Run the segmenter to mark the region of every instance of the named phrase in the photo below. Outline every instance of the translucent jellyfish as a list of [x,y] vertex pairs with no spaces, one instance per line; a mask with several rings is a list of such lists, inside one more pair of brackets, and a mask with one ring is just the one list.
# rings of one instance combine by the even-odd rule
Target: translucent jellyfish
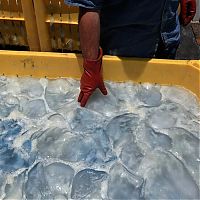
[[169,136],[172,138],[173,142],[173,145],[172,152],[176,155],[180,157],[193,177],[196,181],[196,183],[199,183],[199,166],[200,154],[199,152],[200,142],[199,138],[198,138],[191,133],[182,128],[172,128],[167,131]]
[[1,76],[0,77],[0,91],[1,93],[5,91],[6,91],[6,76],[5,78]]
[[144,156],[142,150],[138,146],[136,142],[131,142],[129,143],[124,145],[121,151],[120,156],[119,156],[121,160],[126,167],[126,168],[135,173],[136,173],[141,162]]
[[64,79],[60,79],[56,80],[53,80],[49,81],[45,92],[45,98],[48,105],[51,109],[56,111],[60,110],[65,109],[66,106],[70,106],[77,98],[78,93],[78,89],[75,89],[71,83]]
[[5,90],[8,95],[9,93],[15,95],[17,95],[21,93],[20,83],[19,82],[19,78],[15,77],[11,77],[7,78],[6,84],[6,88]]
[[176,116],[172,115],[174,114],[169,111],[165,110],[158,110],[158,111],[153,113],[150,117],[149,119],[149,123],[153,128],[162,129],[173,127],[176,125],[177,120]]
[[101,130],[102,131],[95,132],[97,133],[92,135],[93,139],[95,142],[97,150],[97,156],[99,161],[102,161],[108,164],[108,162],[112,161],[117,159],[116,153],[114,152],[110,141],[108,137],[105,133],[105,132]]
[[89,99],[86,105],[86,107],[90,110],[100,113],[106,116],[112,116],[117,114],[120,110],[120,104],[118,99],[117,96],[114,96],[111,91],[108,90],[108,94],[105,96],[102,95],[100,91],[95,91],[91,97]]
[[158,88],[154,87],[151,85],[143,85],[138,88],[138,91],[136,97],[147,106],[159,106],[161,103],[162,95],[159,90]]
[[64,144],[61,158],[64,160],[73,162],[82,161],[95,162],[97,159],[97,149],[96,149],[92,139],[88,138],[89,139],[85,139],[80,137],[76,137],[72,138]]
[[132,82],[120,83],[109,82],[106,86],[108,90],[108,93],[112,93],[110,94],[116,99],[115,101],[118,105],[119,108],[118,109],[120,108],[120,110],[127,110],[127,106],[131,106],[129,105],[133,103],[133,98],[135,103],[135,97],[137,89],[137,85],[133,84]]
[[70,133],[67,130],[59,128],[50,128],[44,131],[39,131],[38,135],[40,136],[37,138],[37,147],[39,154],[43,157],[47,157],[58,158],[62,155],[63,147],[64,144],[67,143],[68,137],[70,137]]
[[68,127],[69,129],[69,125],[68,123],[62,115],[60,114],[54,113],[56,114],[54,114],[50,116],[49,115],[48,121],[49,125],[48,123],[49,126],[62,127]]
[[121,164],[117,163],[110,169],[109,175],[108,188],[108,195],[109,199],[141,199],[139,198],[143,196],[142,195],[143,180],[142,178],[131,173],[124,168]]
[[137,140],[143,150],[144,148],[145,152],[147,152],[152,150],[158,148],[165,150],[170,150],[172,147],[172,139],[167,135],[159,131],[156,131],[150,127],[144,122],[140,124],[140,126],[137,131]]
[[127,113],[120,115],[111,119],[111,120],[106,127],[105,133],[106,132],[112,142],[114,148],[121,145],[121,144],[126,143],[135,139],[135,133],[136,129],[138,126],[139,122],[139,118],[137,115],[131,113]]
[[163,86],[162,85],[161,90],[163,97],[165,100],[169,100],[179,104],[185,108],[187,110],[191,112],[197,116],[198,114],[199,116],[200,109],[200,105],[198,100],[196,96],[194,95],[189,91],[185,89],[180,87]]
[[[2,140],[3,144],[2,142],[2,145],[8,144],[11,144],[13,141],[17,136],[17,135],[21,134],[22,126],[20,126],[18,122],[14,120],[10,119],[11,120],[6,120],[0,121],[0,141]],[[1,142],[0,144],[1,146]]]
[[28,167],[28,165],[27,161],[22,158],[21,154],[15,150],[12,146],[13,142],[17,136],[21,134],[22,127],[19,125],[17,121],[13,120],[3,120],[5,121],[0,121],[0,169],[2,169],[4,171],[15,171],[21,168]]
[[19,81],[21,92],[23,94],[25,94],[29,96],[30,97],[41,97],[44,91],[44,89],[42,85],[40,84],[39,79],[35,79],[30,77],[26,77],[24,78],[20,78]]
[[12,111],[12,109],[11,109],[5,105],[5,104],[0,102],[0,117],[8,117]]
[[17,97],[13,96],[11,94],[7,95],[4,99],[5,103],[8,107],[13,108],[18,107],[19,103],[19,99]]
[[30,100],[29,102],[29,100],[22,102],[21,106],[21,110],[24,115],[25,115],[29,118],[35,119],[43,117],[47,113],[44,101],[40,99],[36,99],[38,100]]
[[140,167],[139,174],[144,177],[145,181],[145,187],[144,191],[145,195],[145,199],[199,199],[199,189],[194,180],[182,162],[178,159],[172,154],[167,152],[157,150],[150,153],[142,160]]
[[6,95],[8,96],[1,96],[0,99],[0,117],[8,117],[13,110],[18,109],[19,105],[19,101],[18,98],[15,97],[11,95]]
[[189,131],[196,134],[197,136],[199,133],[199,122],[198,117],[194,115],[189,111],[179,104],[169,101],[165,101],[161,106],[154,109],[151,109],[148,115],[147,116],[149,125],[156,129],[164,129],[174,127],[180,127],[184,128]]
[[32,148],[32,145],[31,140],[27,140],[23,142],[25,143],[22,144],[22,148],[28,153],[30,153]]
[[[72,79],[63,79],[55,80],[24,78],[0,78],[0,118],[16,118],[21,120],[0,120],[0,199],[58,199],[131,199],[199,199],[199,145],[199,129],[200,125],[199,116],[199,103],[195,97],[179,88],[153,86],[149,84],[135,85],[131,83],[106,83],[109,95],[103,96],[97,89],[88,101],[86,108],[81,108],[77,102],[77,98],[80,91],[80,82]],[[28,130],[27,136],[21,131]]]
[[19,169],[28,167],[29,165],[27,161],[23,159],[21,155],[14,151],[14,149],[11,149],[5,146],[4,147],[0,149],[0,169],[2,169],[4,171],[10,172],[15,171]]
[[4,176],[2,172],[0,170],[0,188],[3,184],[4,180]]
[[69,193],[71,184],[74,176],[74,170],[68,165],[61,163],[52,163],[44,168],[44,173],[50,189],[53,194],[57,196],[58,195],[62,195],[65,197],[67,197]]
[[42,164],[41,163],[37,163],[29,172],[28,175],[28,179],[25,183],[25,185],[24,190],[26,199],[34,199],[32,200],[39,199],[53,199],[53,195],[50,190],[48,183],[45,177],[44,168]]
[[98,137],[94,138],[90,136],[82,136],[78,135],[80,136],[73,137],[66,141],[63,146],[61,159],[68,161],[75,162],[82,161],[86,162],[90,164],[95,163],[104,163],[112,160],[116,158],[112,152],[111,147],[103,138]]
[[78,172],[74,178],[72,186],[71,197],[73,199],[89,199],[92,197],[93,199],[97,199],[101,198],[101,184],[103,180],[107,177],[107,173],[103,171],[99,171],[91,169],[85,169],[79,172]]
[[101,115],[98,113],[87,109],[77,108],[73,113],[70,117],[69,115],[68,121],[70,125],[72,130],[79,133],[79,132],[88,134],[92,134],[99,130],[103,128],[103,124],[105,120],[105,118]]
[[6,184],[5,189],[5,195],[4,199],[6,200],[15,199],[15,200],[19,200],[23,199],[23,188],[25,180],[25,172],[22,173],[18,175],[18,176],[14,178],[14,180],[12,184]]
[[4,185],[5,178],[3,173],[0,169],[0,199],[2,194],[3,194],[3,190],[2,186]]

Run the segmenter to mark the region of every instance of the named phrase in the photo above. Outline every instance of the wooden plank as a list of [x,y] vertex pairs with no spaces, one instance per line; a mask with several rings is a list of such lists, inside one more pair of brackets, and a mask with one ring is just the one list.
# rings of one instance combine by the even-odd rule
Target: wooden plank
[[39,38],[40,46],[41,51],[52,51],[51,41],[50,37],[49,28],[48,24],[46,23],[47,13],[47,9],[43,0],[33,0],[34,4],[36,19],[37,26],[38,30],[38,34]]
[[80,52],[80,43],[78,30],[78,26],[74,25],[72,27],[72,33],[74,44],[74,50],[79,50]]
[[[43,18],[45,18],[46,26],[48,27],[50,40],[51,40],[51,45],[54,50],[59,49],[59,50],[63,50],[65,49],[73,51],[74,50],[79,50],[78,27],[78,8],[69,6],[64,3],[64,0],[43,0],[43,5],[45,10]],[[41,37],[40,32],[39,33],[39,37]],[[35,0],[34,3],[38,1],[36,0]],[[41,21],[41,16],[40,19]],[[39,25],[38,28],[39,30]]]
[[58,14],[59,12],[59,0],[49,0],[45,1],[47,3],[44,5],[49,6],[49,10],[48,13],[50,14],[54,13],[52,14]]
[[18,9],[18,15],[19,17],[23,17],[22,7],[21,2],[21,0],[16,0],[16,2]]
[[19,35],[19,42],[21,46],[28,46],[27,36],[26,32],[25,23],[20,21],[21,22],[16,22],[18,27]]
[[68,24],[64,25],[65,39],[65,49],[71,51],[73,50],[73,41],[72,36],[70,32],[70,25],[66,25]]
[[10,27],[11,23],[10,22],[12,21],[8,21],[4,20],[1,28],[1,32],[2,32],[5,43],[5,45],[10,45]]
[[24,21],[24,18],[16,15],[20,14],[18,13],[13,13],[13,16],[15,15],[16,17],[12,17],[11,19],[10,14],[10,13],[6,11],[5,10],[3,18],[2,16],[0,16],[0,20],[6,20],[19,21]]
[[16,28],[14,22],[15,21],[10,21],[9,31],[10,33],[9,44],[12,45],[17,45],[16,35],[15,31],[16,33]]
[[62,24],[56,24],[55,27],[55,33],[57,44],[57,48],[61,50],[62,48],[61,33],[60,35],[61,31],[60,33],[61,25]]
[[34,9],[32,0],[21,0],[21,1],[25,23],[27,35],[27,39],[30,51],[40,51],[40,45],[39,38],[38,34],[36,21]]
[[[71,13],[70,15],[68,14],[62,14],[62,19],[61,21],[60,14],[54,14],[53,17],[54,18],[53,21],[55,23],[69,24],[73,24],[78,25],[78,15],[75,13]],[[47,23],[51,23],[52,19],[52,15],[48,15],[46,21]]]
[[24,46],[28,46],[27,41],[27,39],[25,27],[24,23],[22,21],[18,21],[4,20],[5,21],[1,21],[0,25],[0,29],[3,45],[15,45]]
[[19,21],[17,20],[23,21],[23,16],[21,4],[21,0],[0,0],[0,19],[12,20]]
[[9,12],[9,10],[8,1],[6,0],[0,0],[0,5],[1,15],[0,13],[1,17],[5,17],[5,11]]
[[0,8],[1,12],[0,13],[0,17],[15,18],[17,18],[21,16],[22,18],[22,11],[21,4],[20,0],[0,0]]
[[0,21],[0,44],[3,46],[5,46],[5,42],[4,33],[3,29],[4,31],[4,21]]
[[20,44],[24,44],[21,42],[21,35],[20,26],[20,22],[16,21],[15,22],[15,31],[16,41],[17,45],[21,46],[19,45],[23,46]]
[[19,17],[18,14],[20,11],[18,10],[19,8],[17,4],[17,1],[15,0],[10,0],[8,1],[9,5],[9,9],[10,15],[11,18],[18,17]]

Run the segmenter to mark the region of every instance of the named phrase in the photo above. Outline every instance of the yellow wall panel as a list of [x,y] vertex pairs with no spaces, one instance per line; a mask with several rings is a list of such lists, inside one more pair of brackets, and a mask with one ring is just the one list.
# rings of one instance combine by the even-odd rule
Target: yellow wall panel
[[[140,82],[145,83],[143,82],[155,83],[163,85],[175,85],[182,86],[190,90],[200,98],[200,60],[168,60],[148,59],[126,58],[121,58],[113,56],[104,56],[103,63],[103,69],[104,79],[112,81],[121,82],[127,81]],[[83,70],[82,65],[82,56],[79,54],[74,54],[70,53],[66,54],[62,53],[19,52],[9,51],[0,51],[0,75],[15,75],[22,76],[45,77],[51,78],[66,77],[71,77],[76,79],[80,78]]]

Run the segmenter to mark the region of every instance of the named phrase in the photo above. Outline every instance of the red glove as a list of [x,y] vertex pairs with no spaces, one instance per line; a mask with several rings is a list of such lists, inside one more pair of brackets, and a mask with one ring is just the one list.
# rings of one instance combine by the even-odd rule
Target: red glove
[[181,11],[180,15],[181,19],[181,23],[185,26],[190,23],[190,21],[194,18],[196,11],[196,0],[181,0]]
[[90,96],[94,91],[97,88],[99,88],[101,92],[105,95],[107,95],[107,91],[104,84],[102,74],[102,62],[103,52],[101,48],[100,47],[99,58],[98,56],[97,60],[92,60],[84,59],[83,63],[84,71],[83,75],[82,75],[80,83],[80,87],[81,91],[78,98],[78,102],[80,102],[80,104],[83,108],[85,106]]

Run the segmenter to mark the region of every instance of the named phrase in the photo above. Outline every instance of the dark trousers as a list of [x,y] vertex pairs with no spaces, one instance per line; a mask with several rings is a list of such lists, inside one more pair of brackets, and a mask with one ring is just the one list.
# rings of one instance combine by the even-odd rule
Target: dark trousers
[[166,47],[166,46],[163,42],[161,38],[160,41],[159,41],[157,49],[155,54],[155,58],[162,59],[175,59],[176,55],[176,52],[178,48],[179,44],[168,46],[170,47]]

